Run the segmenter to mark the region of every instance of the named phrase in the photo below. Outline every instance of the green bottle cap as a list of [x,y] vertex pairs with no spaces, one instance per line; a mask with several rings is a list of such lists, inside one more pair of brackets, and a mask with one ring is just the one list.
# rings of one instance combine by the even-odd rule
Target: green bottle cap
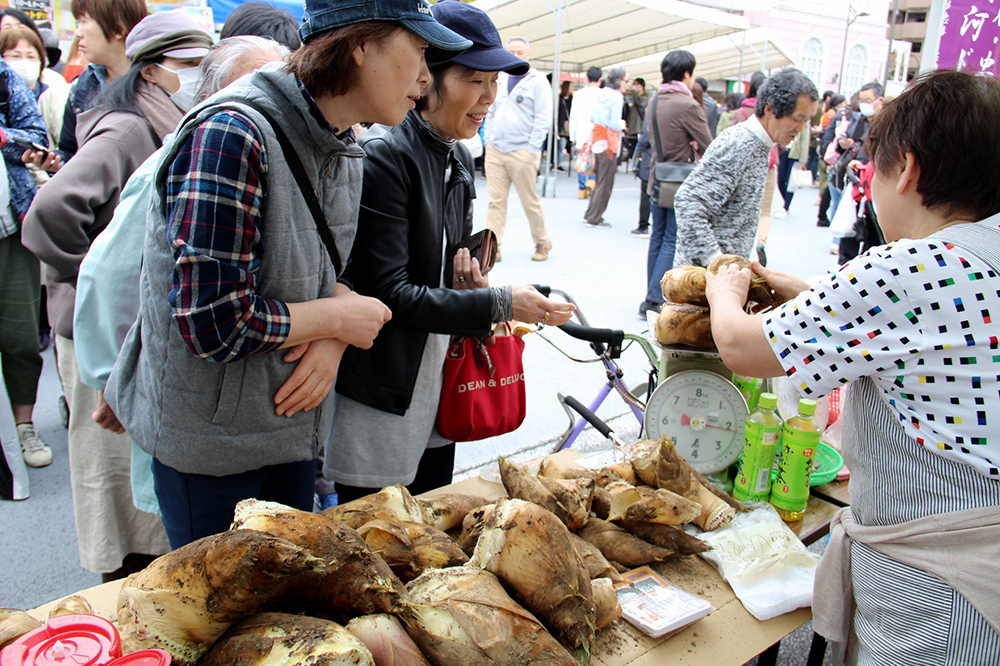
[[771,410],[775,409],[777,405],[777,398],[775,394],[764,392],[760,396],[758,404],[760,408]]
[[799,416],[810,417],[815,415],[817,403],[813,400],[803,398],[799,400],[798,407]]

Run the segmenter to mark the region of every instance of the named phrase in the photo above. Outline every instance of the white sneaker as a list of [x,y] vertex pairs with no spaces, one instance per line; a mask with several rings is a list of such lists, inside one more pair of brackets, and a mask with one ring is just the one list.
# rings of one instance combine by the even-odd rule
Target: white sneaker
[[25,423],[16,425],[16,430],[22,453],[25,462],[28,466],[37,468],[49,465],[52,461],[52,452],[50,447],[38,436],[32,423]]
[[789,214],[788,211],[781,207],[778,211],[773,214],[773,217],[780,219],[787,218]]

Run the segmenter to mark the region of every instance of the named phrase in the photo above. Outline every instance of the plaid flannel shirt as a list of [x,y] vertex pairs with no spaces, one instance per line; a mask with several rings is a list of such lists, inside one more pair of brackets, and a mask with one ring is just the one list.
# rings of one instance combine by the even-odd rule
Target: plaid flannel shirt
[[168,298],[183,339],[193,354],[210,361],[227,362],[238,360],[248,354],[274,351],[288,339],[291,318],[284,302],[259,296],[257,274],[264,252],[261,231],[263,202],[267,187],[267,165],[262,136],[247,116],[227,109],[210,117],[188,136],[168,170],[166,185],[166,209],[168,217],[168,235],[175,259],[172,289]]

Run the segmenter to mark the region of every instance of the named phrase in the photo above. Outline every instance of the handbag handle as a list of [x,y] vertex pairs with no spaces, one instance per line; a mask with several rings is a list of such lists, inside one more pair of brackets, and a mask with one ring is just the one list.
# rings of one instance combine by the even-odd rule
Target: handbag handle
[[335,269],[335,275],[340,276],[342,269],[342,261],[318,198],[298,155],[287,136],[268,111],[254,101],[247,99],[240,99],[239,103],[246,105],[258,112],[269,124],[279,143],[286,161],[298,185],[316,225],[320,236]]

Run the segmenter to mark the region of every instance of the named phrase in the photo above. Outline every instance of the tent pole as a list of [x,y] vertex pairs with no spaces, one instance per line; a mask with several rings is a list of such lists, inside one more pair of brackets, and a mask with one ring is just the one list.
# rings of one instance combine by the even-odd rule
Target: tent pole
[[562,157],[556,154],[559,145],[558,136],[558,126],[561,80],[561,32],[562,0],[556,0],[555,15],[556,19],[555,36],[555,46],[552,77],[552,95],[553,99],[552,114],[548,139],[548,158],[545,163],[543,196],[554,198],[556,194],[556,174],[551,172],[553,162],[558,166]]

